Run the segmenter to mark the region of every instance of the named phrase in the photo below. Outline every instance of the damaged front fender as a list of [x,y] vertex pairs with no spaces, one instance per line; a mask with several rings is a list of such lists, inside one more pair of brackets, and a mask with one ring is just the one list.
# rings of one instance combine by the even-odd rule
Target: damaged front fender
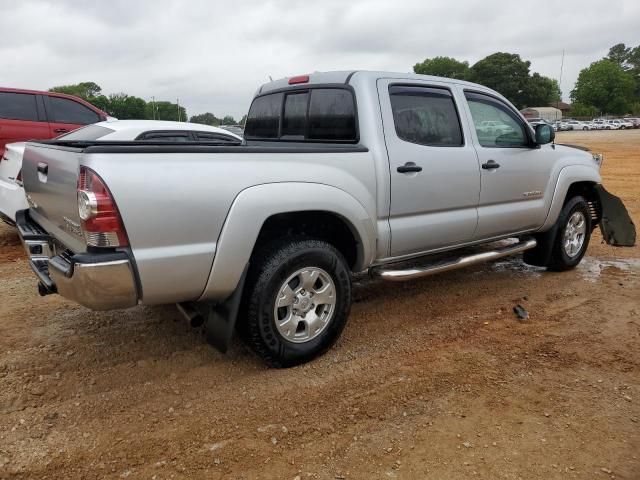
[[601,184],[595,185],[595,190],[598,196],[601,209],[601,217],[599,225],[604,239],[608,244],[615,246],[634,246],[636,241],[636,231],[635,226],[625,206],[620,198],[608,192]]

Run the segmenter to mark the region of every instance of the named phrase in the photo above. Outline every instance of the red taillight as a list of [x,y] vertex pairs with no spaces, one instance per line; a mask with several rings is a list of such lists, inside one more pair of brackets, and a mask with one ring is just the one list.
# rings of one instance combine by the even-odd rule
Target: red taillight
[[309,75],[299,75],[301,76],[296,76],[289,78],[288,83],[290,85],[306,83],[310,82],[309,81]]
[[88,245],[99,247],[122,247],[128,245],[128,239],[117,208],[110,192],[100,177],[93,171],[86,167],[81,167],[78,182],[78,209],[82,228]]

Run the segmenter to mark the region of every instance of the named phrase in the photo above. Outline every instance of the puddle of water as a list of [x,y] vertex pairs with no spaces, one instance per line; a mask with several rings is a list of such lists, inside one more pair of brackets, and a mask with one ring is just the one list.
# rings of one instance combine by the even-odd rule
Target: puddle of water
[[640,272],[640,259],[608,260],[603,260],[592,257],[584,257],[578,266],[577,270],[583,279],[592,282],[596,282],[603,274],[610,275],[630,274],[634,275]]

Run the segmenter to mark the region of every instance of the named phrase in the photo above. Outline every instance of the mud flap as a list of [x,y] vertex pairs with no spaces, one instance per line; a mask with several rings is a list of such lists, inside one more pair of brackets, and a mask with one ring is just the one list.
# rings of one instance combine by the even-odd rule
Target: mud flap
[[601,185],[596,185],[595,190],[599,198],[602,213],[599,225],[604,239],[606,243],[615,246],[634,246],[636,241],[636,231],[635,226],[625,206],[620,198],[610,193]]
[[221,303],[213,305],[209,305],[206,314],[206,322],[204,327],[204,331],[207,342],[222,353],[226,353],[231,342],[237,318],[247,273],[248,269],[248,263],[239,281],[235,291],[228,299]]
[[544,267],[548,265],[550,261],[552,252],[558,229],[557,221],[550,230],[534,236],[537,242],[537,246],[534,248],[523,253],[523,258],[524,262],[530,265]]

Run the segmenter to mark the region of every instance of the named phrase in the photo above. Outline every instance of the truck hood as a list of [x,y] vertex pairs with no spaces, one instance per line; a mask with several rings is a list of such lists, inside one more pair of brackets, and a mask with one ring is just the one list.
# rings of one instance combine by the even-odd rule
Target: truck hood
[[590,152],[590,149],[587,147],[579,145],[569,144],[560,143],[556,143],[555,145],[560,146],[581,150],[586,152]]

